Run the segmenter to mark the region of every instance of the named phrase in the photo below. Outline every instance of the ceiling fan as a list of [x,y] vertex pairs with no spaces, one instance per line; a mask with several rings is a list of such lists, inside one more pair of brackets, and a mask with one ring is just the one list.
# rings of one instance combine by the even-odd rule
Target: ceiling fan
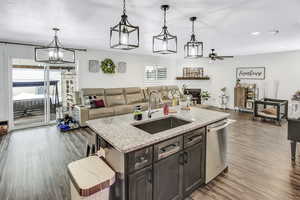
[[215,51],[215,49],[211,49],[211,53],[209,54],[207,58],[208,58],[214,61],[217,60],[224,60],[226,58],[232,58],[235,56],[219,56]]

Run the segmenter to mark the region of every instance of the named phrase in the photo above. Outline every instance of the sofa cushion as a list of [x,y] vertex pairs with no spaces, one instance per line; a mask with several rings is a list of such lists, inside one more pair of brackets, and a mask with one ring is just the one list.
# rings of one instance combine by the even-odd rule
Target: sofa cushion
[[123,88],[108,88],[110,89],[105,89],[104,91],[105,95],[111,96],[112,95],[118,95],[123,94]]
[[126,104],[125,101],[124,95],[116,95],[112,96],[106,96],[106,101],[108,106],[111,107],[111,106],[124,105]]
[[137,87],[130,87],[128,88],[124,88],[124,90],[125,94],[129,94],[140,93],[141,92],[141,88]]
[[89,120],[103,117],[113,116],[114,114],[114,110],[113,108],[109,108],[105,107],[106,108],[100,108],[90,109],[89,112]]
[[132,113],[134,109],[134,106],[132,105],[118,105],[120,106],[115,106],[111,107],[114,111],[115,115],[120,115],[125,114]]
[[110,107],[113,106],[121,105],[125,105],[126,103],[124,93],[123,94],[123,89],[121,88],[114,88],[110,89],[105,89],[106,105]]
[[124,88],[125,95],[126,99],[126,103],[128,104],[132,104],[140,102],[144,102],[144,97],[143,92],[140,88],[134,87],[130,87],[132,88]]
[[140,93],[136,93],[138,94],[127,94],[126,96],[127,104],[132,104],[142,102],[144,102],[144,98],[142,94]]
[[104,96],[104,89],[102,88],[84,88],[80,90],[82,91],[81,92],[83,96]]

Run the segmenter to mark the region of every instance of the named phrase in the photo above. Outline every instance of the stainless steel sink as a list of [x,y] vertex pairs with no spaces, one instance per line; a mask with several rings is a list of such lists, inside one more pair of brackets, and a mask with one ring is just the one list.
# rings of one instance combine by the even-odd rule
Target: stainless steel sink
[[160,132],[178,127],[192,122],[184,120],[183,120],[173,116],[169,116],[169,117],[164,118],[150,121],[139,124],[134,124],[133,126],[151,134],[155,134]]

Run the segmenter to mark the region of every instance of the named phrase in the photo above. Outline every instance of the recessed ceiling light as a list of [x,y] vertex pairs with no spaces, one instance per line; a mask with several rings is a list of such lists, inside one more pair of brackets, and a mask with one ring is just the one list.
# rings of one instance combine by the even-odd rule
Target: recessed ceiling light
[[275,35],[279,34],[280,31],[278,30],[274,30],[276,29],[269,31],[269,33]]
[[251,35],[256,36],[260,35],[262,33],[258,32],[252,32]]

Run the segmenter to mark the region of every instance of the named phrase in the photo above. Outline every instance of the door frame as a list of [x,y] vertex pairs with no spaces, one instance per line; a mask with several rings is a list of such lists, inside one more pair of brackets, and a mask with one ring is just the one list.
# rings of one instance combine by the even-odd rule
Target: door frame
[[7,62],[8,67],[9,97],[9,124],[10,130],[17,130],[26,128],[30,128],[44,126],[45,126],[57,123],[56,122],[55,120],[51,121],[50,120],[50,106],[49,89],[50,85],[49,74],[49,65],[45,64],[41,64],[39,65],[44,67],[44,89],[45,87],[44,94],[44,118],[43,122],[36,122],[24,125],[18,126],[16,126],[14,122],[13,103],[13,59],[15,58],[9,57],[8,58],[8,64]]

